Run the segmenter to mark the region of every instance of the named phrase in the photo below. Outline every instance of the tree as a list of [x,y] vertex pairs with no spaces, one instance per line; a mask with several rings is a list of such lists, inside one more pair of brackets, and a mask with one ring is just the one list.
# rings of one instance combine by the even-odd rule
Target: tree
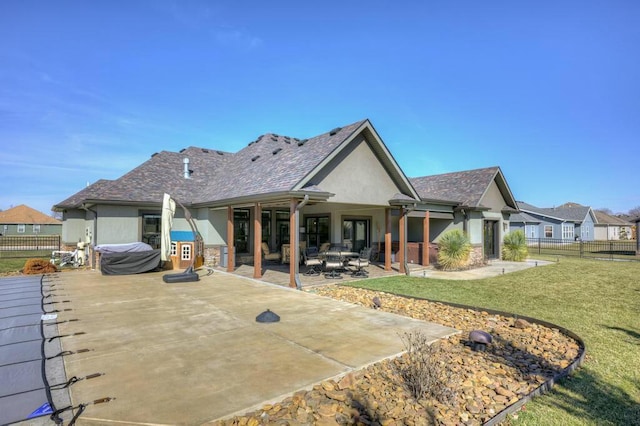
[[632,218],[636,218],[640,217],[640,206],[636,206],[628,211],[628,215],[632,217]]

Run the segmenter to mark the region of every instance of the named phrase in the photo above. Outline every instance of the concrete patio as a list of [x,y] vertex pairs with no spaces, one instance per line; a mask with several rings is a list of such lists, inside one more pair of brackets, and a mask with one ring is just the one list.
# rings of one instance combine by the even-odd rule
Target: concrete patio
[[[484,266],[461,271],[445,271],[439,270],[432,266],[423,266],[418,264],[408,263],[409,276],[428,278],[460,280],[480,279],[518,271],[534,267],[547,265],[552,262],[531,259],[524,262],[514,262],[499,260],[491,260]],[[289,265],[272,262],[264,263],[262,268],[263,276],[258,280],[284,286],[289,286]],[[323,275],[309,276],[304,274],[306,266],[300,266],[300,278],[302,289],[331,284],[338,284],[353,281],[362,280],[363,278],[355,277],[348,273],[342,273],[340,279],[327,278]],[[400,275],[398,262],[391,264],[391,271],[384,271],[384,263],[374,262],[366,268],[370,278],[376,278]],[[240,276],[248,278],[253,278],[253,265],[247,264],[241,264],[236,267],[234,274]]]
[[[104,373],[101,377],[78,382],[69,388],[74,405],[108,397],[116,398],[111,402],[87,406],[77,424],[175,424],[198,425],[252,409],[270,401],[278,401],[297,390],[308,388],[325,379],[338,376],[402,352],[401,332],[421,329],[434,340],[455,333],[453,329],[374,310],[218,271],[194,283],[164,284],[161,273],[121,276],[103,276],[97,271],[73,271],[60,274],[59,297],[70,300],[71,311],[60,313],[60,320],[76,318],[80,321],[59,324],[59,334],[86,333],[60,339],[64,350],[75,351],[88,348],[92,351],[64,357],[67,377]],[[278,323],[257,323],[254,318],[268,308],[282,317]]]

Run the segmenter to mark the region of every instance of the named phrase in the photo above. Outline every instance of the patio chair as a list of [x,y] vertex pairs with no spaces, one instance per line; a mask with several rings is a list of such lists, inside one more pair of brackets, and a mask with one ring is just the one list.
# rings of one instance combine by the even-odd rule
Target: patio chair
[[328,251],[331,245],[331,243],[327,242],[320,244],[319,252],[321,253],[325,253],[324,252]]
[[262,248],[263,257],[265,261],[272,261],[279,262],[281,257],[281,256],[279,252],[273,252],[275,253],[270,252],[269,245],[265,242],[263,242],[261,246]]
[[342,277],[339,271],[344,267],[342,257],[336,254],[327,254],[324,262],[325,278],[341,279]]
[[304,273],[304,275],[313,276],[321,274],[321,270],[323,262],[319,257],[318,249],[315,247],[309,247],[308,249],[303,251],[303,262],[308,268]]
[[364,268],[370,265],[370,261],[371,253],[372,249],[370,247],[362,250],[358,258],[349,261],[348,265],[356,268],[356,270],[351,274],[355,277],[364,277],[364,278],[368,277],[368,272]]

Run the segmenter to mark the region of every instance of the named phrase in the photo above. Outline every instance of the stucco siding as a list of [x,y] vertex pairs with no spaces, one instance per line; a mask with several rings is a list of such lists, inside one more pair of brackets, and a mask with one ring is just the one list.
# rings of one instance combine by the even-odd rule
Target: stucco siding
[[197,224],[198,228],[203,238],[204,245],[226,245],[226,235],[227,213],[226,209],[211,210],[209,209],[200,209],[198,212],[198,217]]
[[133,206],[107,206],[103,205],[97,207],[98,215],[98,233],[95,244],[119,244],[140,241],[141,237],[141,218],[138,212],[138,208]]
[[505,200],[496,183],[494,179],[490,184],[480,202],[481,205],[488,208],[493,212],[500,212],[505,208],[506,204]]
[[352,143],[339,157],[333,160],[315,183],[325,191],[335,194],[330,200],[331,203],[344,203],[386,206],[391,197],[400,191],[367,143],[362,137]]
[[86,218],[87,212],[83,210],[75,209],[71,210],[68,210],[63,213],[62,242],[68,244],[75,244],[80,240],[84,240],[87,226]]

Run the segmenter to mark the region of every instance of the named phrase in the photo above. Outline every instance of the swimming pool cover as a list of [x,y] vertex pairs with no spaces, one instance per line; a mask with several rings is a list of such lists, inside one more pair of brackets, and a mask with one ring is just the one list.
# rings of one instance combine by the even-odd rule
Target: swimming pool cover
[[52,301],[50,291],[52,285],[44,275],[26,275],[0,279],[0,424],[6,424],[51,414],[56,412],[47,375],[49,357],[55,357],[54,353],[59,347],[59,342],[54,342],[56,330],[55,323],[57,309]]

